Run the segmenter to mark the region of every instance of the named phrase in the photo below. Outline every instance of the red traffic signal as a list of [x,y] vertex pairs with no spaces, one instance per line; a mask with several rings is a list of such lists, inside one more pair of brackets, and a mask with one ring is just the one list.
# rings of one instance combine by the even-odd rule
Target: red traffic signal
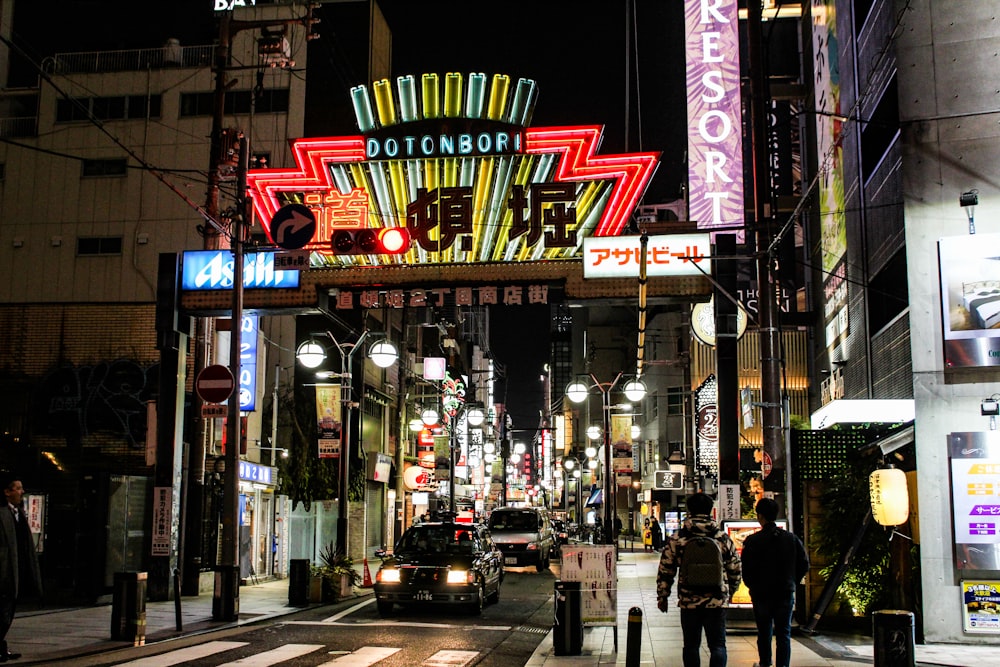
[[330,238],[330,247],[333,254],[338,255],[364,255],[397,254],[405,253],[409,249],[410,243],[410,235],[404,227],[392,227],[379,229],[335,229]]

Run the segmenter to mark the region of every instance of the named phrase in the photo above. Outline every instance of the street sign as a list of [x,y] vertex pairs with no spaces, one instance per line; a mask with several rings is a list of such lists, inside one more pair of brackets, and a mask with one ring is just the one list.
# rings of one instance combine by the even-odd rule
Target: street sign
[[235,387],[235,380],[228,367],[221,365],[212,365],[206,367],[198,374],[195,385],[198,396],[204,401],[210,403],[222,403],[230,397]]
[[224,418],[228,416],[228,406],[216,403],[206,403],[208,402],[202,404],[201,416],[204,418]]
[[679,471],[659,470],[654,472],[654,488],[658,489],[675,490],[683,489],[683,473]]
[[278,210],[274,215],[271,221],[270,229],[276,244],[283,249],[292,250],[301,249],[312,240],[316,230],[316,217],[310,209],[300,204],[289,204]]
[[296,251],[280,252],[274,254],[274,268],[277,270],[308,270],[310,267],[310,259],[311,251],[305,250],[294,250]]

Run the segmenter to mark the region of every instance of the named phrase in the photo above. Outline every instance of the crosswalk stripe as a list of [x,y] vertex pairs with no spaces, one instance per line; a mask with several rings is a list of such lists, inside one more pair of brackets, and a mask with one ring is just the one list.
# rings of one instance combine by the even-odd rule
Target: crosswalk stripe
[[316,667],[367,667],[402,650],[401,648],[381,647],[365,646],[352,653],[340,656],[330,661],[323,663]]
[[423,667],[462,667],[469,664],[479,655],[479,651],[449,650],[440,650],[422,663]]
[[224,651],[245,646],[249,642],[213,641],[204,644],[175,650],[162,654],[139,659],[121,664],[131,667],[167,667],[202,658]]
[[292,659],[323,648],[324,644],[286,644],[276,648],[220,665],[217,667],[265,667],[286,660]]

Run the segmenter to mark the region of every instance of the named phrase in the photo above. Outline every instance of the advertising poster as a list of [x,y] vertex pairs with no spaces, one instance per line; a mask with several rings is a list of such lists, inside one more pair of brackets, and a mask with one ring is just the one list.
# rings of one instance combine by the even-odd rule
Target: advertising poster
[[316,385],[316,399],[318,444],[319,458],[336,458],[340,456],[342,433],[342,425],[340,395],[340,385],[336,384]]
[[[727,521],[723,523],[723,528],[732,540],[737,551],[741,556],[744,540],[750,535],[760,530],[760,522],[755,521]],[[742,581],[731,599],[731,608],[752,608],[752,602],[746,585]],[[783,529],[787,529],[787,522],[783,520],[776,520],[776,525]]]
[[1000,501],[997,493],[1000,488],[1000,436],[996,431],[984,432],[962,432],[948,434],[952,490],[952,504],[955,550],[955,564],[958,569],[995,570],[1000,568]]
[[945,363],[946,367],[975,367],[1000,365],[1000,258],[996,249],[1000,243],[1000,234],[979,234],[941,238],[938,243]]
[[963,631],[970,633],[979,633],[1000,634],[1000,581],[968,581],[962,580],[961,585],[963,600]]
[[562,581],[581,582],[582,595],[581,614],[583,626],[617,625],[617,575],[615,545],[571,545],[562,547]]

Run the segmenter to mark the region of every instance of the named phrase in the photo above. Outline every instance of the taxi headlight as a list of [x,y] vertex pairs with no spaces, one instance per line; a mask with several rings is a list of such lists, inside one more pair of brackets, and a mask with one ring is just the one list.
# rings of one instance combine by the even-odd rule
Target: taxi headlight
[[378,572],[376,578],[381,583],[398,583],[400,580],[400,571],[397,569],[385,569]]
[[449,570],[447,577],[447,583],[451,584],[468,583],[474,583],[474,572],[463,570]]

